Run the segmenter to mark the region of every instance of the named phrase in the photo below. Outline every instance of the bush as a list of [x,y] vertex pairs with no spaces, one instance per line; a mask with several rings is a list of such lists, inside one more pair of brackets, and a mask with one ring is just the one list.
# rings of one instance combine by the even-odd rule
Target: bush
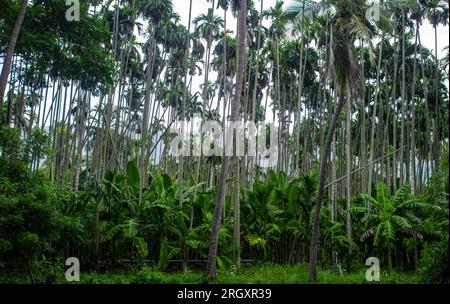
[[44,176],[43,172],[30,170],[31,151],[40,151],[36,154],[44,153],[46,138],[36,130],[29,141],[21,140],[17,131],[3,126],[0,130],[0,265],[10,268],[21,267],[26,268],[33,280],[40,282],[49,282],[54,280],[54,275],[43,270],[47,268],[54,257],[61,253],[68,241],[78,236],[82,228],[79,218],[65,214],[65,208],[70,202],[68,192],[60,188],[53,182]]
[[421,257],[419,269],[419,273],[421,282],[426,283],[449,283],[448,253],[448,237],[447,237],[438,242],[434,242],[426,245],[421,254]]
[[135,284],[161,284],[166,283],[165,274],[157,270],[151,268],[145,267],[144,267],[135,274],[130,283]]

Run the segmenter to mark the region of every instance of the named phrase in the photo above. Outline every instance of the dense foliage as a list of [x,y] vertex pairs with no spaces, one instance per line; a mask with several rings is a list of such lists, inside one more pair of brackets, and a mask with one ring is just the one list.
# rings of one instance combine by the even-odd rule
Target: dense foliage
[[[211,225],[215,188],[194,194],[196,188],[187,181],[181,184],[171,180],[168,175],[154,173],[141,205],[138,202],[139,173],[134,161],[129,161],[125,175],[109,173],[101,181],[89,184],[76,194],[63,188],[45,177],[42,172],[29,170],[30,156],[38,151],[42,154],[49,152],[46,147],[46,137],[36,130],[31,141],[21,140],[16,130],[5,127],[1,128],[0,188],[0,248],[1,266],[4,271],[20,270],[28,272],[32,280],[50,281],[62,272],[62,262],[59,257],[75,256],[80,258],[84,267],[119,265],[120,261],[132,259],[138,264],[149,259],[158,270],[167,270],[171,260],[204,259],[207,254],[207,239]],[[411,197],[406,187],[402,187],[390,198],[383,183],[376,188],[375,197],[364,194],[357,198],[351,212],[355,212],[354,223],[355,239],[359,238],[361,243],[346,239],[344,225],[329,220],[329,211],[326,206],[321,214],[321,265],[326,268],[332,257],[333,250],[339,253],[338,264],[350,245],[354,252],[351,257],[356,261],[373,254],[389,259],[394,252],[396,269],[404,269],[419,266],[422,280],[426,282],[447,282],[448,232],[448,162],[447,157],[423,196]],[[307,248],[317,183],[315,174],[305,174],[291,180],[282,172],[269,171],[264,183],[257,181],[252,190],[243,188],[241,228],[244,233],[242,255],[245,259],[282,263],[299,263],[307,261]],[[222,270],[233,266],[233,258],[230,244],[233,216],[226,213],[220,235],[221,246],[217,260]],[[164,278],[157,273],[142,271],[130,282],[147,283],[162,283]],[[417,252],[421,252],[420,266],[413,261]],[[372,210],[366,212],[365,201],[371,202]],[[346,267],[335,265],[340,272]],[[342,205],[341,216],[346,216]],[[370,246],[365,245],[372,238]]]
[[[310,281],[320,280],[320,275],[359,276],[368,257],[378,257],[384,272],[413,272],[414,280],[430,283],[448,282],[449,166],[448,47],[438,50],[441,27],[448,26],[448,2],[421,0],[381,1],[381,20],[368,20],[365,13],[370,6],[363,0],[284,1],[242,0],[206,0],[203,7],[192,7],[194,1],[148,0],[80,0],[80,20],[72,22],[64,17],[68,6],[62,0],[0,0],[0,274],[24,274],[32,282],[59,282],[66,257],[78,257],[84,271],[108,271],[122,267],[132,267],[128,283],[167,283],[166,271],[205,267],[205,281],[216,279],[216,265],[220,273],[247,271],[240,266],[278,265],[273,269],[301,269],[301,283],[308,267]],[[276,147],[272,156],[278,161],[270,169],[262,165],[267,159],[258,148],[255,156],[210,155],[198,148],[210,139],[210,130],[189,134],[188,156],[173,156],[171,144],[180,120],[187,120],[183,130],[195,130],[199,118],[225,125],[228,120],[264,123],[276,128]],[[433,43],[424,43],[424,32],[434,32]],[[189,11],[180,12],[181,2],[189,4]]]

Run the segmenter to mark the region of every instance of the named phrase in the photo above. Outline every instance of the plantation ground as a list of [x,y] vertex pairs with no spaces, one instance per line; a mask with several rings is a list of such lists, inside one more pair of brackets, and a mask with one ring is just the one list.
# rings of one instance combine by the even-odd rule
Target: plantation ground
[[[131,271],[115,270],[104,273],[90,272],[81,272],[79,283],[86,284],[172,284],[195,283],[202,283],[203,275],[202,270],[188,270],[183,272],[165,273],[148,268],[142,268],[144,269]],[[300,265],[284,266],[278,265],[265,265],[244,267],[236,271],[229,270],[219,271],[217,283],[266,284],[308,284],[308,269],[306,264]],[[363,284],[370,283],[365,280],[365,269],[350,273],[334,274],[332,270],[319,269],[318,276],[318,284]],[[419,277],[413,272],[395,272],[389,273],[382,270],[379,283],[384,284],[412,284],[419,283]],[[0,274],[0,283],[30,283],[25,273],[21,275],[14,274]],[[62,284],[66,283],[63,272],[56,279],[56,283]]]

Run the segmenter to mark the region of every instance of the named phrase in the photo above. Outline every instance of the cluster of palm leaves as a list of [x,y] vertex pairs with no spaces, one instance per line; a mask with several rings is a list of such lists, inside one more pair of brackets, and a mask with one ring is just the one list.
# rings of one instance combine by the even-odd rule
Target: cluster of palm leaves
[[[134,161],[128,163],[126,175],[110,173],[101,183],[83,190],[82,201],[95,207],[94,243],[87,243],[98,250],[94,259],[111,262],[130,259],[137,263],[150,261],[164,270],[171,261],[185,266],[194,260],[204,260],[207,256],[209,234],[211,230],[214,201],[217,189],[211,188],[206,191],[196,191],[197,186],[191,180],[181,183],[174,181],[166,174],[153,174],[149,187],[144,192],[142,203],[138,202],[139,174]],[[391,195],[385,184],[378,184],[373,195],[363,194],[355,198],[352,209],[346,211],[344,200],[336,205],[334,221],[330,216],[332,205],[322,206],[320,226],[320,261],[322,265],[344,265],[352,260],[360,261],[366,256],[377,255],[392,269],[392,256],[395,256],[395,266],[408,268],[417,266],[418,260],[414,260],[414,255],[425,243],[435,239],[437,233],[444,233],[448,223],[448,209],[442,199],[438,203],[430,202],[429,195],[412,197],[407,184]],[[241,254],[243,259],[252,262],[300,263],[308,261],[310,241],[318,183],[316,173],[303,174],[297,178],[288,178],[284,172],[269,170],[264,182],[256,181],[251,189],[241,188]],[[234,219],[231,197],[227,195],[220,233],[220,248],[217,261],[222,268],[235,262],[232,233]],[[353,239],[347,238],[344,222],[348,211],[353,216]],[[431,221],[438,218],[442,219],[433,223],[430,231]],[[348,248],[352,248],[353,253],[349,255]]]

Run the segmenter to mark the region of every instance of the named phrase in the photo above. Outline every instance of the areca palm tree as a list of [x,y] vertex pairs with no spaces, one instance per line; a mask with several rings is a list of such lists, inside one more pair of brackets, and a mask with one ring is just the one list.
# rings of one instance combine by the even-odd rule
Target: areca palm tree
[[[238,34],[237,53],[236,85],[232,103],[231,104],[231,121],[234,122],[239,121],[240,107],[244,76],[245,58],[247,35],[247,0],[240,0],[239,6],[239,15],[237,21]],[[225,189],[229,166],[230,166],[230,156],[224,156],[223,159],[217,196],[215,204],[211,233],[210,243],[205,278],[207,282],[214,280],[216,276],[216,259],[217,255],[218,239],[220,228],[220,222],[225,194]]]
[[209,78],[209,73],[211,61],[211,47],[214,39],[220,32],[224,24],[223,18],[214,15],[214,9],[209,9],[207,14],[202,14],[194,18],[193,22],[195,26],[195,35],[202,38],[206,41],[206,57],[204,65],[204,84],[202,97],[203,97],[205,108],[205,110],[208,102],[207,89],[207,85]]
[[[310,20],[305,17],[305,8],[307,4],[310,5],[312,1],[308,0],[303,0],[298,4],[301,5],[301,15],[298,19],[298,13],[292,13],[292,7],[287,13],[287,17],[294,25],[294,31],[300,33],[300,59],[298,65],[299,74],[298,79],[297,105],[296,114],[297,115],[295,128],[297,129],[295,136],[296,144],[297,148],[296,163],[295,165],[299,172],[300,164],[300,132],[301,110],[301,104],[303,89],[304,79],[303,78],[304,65],[303,61],[305,40],[306,33],[310,24],[313,25],[315,24],[311,22],[307,22]],[[322,29],[326,29],[326,27],[317,27]]]
[[[341,111],[347,100],[351,99],[353,94],[359,97],[361,94],[361,83],[359,75],[360,70],[354,56],[355,52],[355,48],[354,44],[356,39],[362,38],[368,41],[371,37],[371,32],[365,23],[365,13],[367,6],[363,0],[348,0],[335,1],[326,0],[309,5],[304,10],[316,14],[321,10],[331,11],[332,15],[328,23],[331,37],[329,52],[327,56],[329,75],[333,75],[333,79],[337,87],[339,97],[338,102],[335,106],[334,114],[328,128],[328,133],[321,152],[318,195],[317,196],[311,240],[309,271],[309,277],[310,281],[316,281],[317,269],[317,258],[320,214],[321,206],[324,193],[326,170],[330,148]],[[291,6],[291,10],[300,14],[303,10],[298,6]]]
[[[278,118],[282,128],[279,128],[278,145],[281,150],[282,136],[284,126],[283,122],[284,110],[281,99],[281,77],[280,50],[280,41],[286,29],[287,21],[287,16],[283,7],[284,3],[283,1],[277,1],[274,7],[271,7],[262,13],[263,17],[267,19],[271,19],[272,23],[271,27],[269,29],[269,34],[271,38],[271,45],[268,45],[271,49],[273,61],[272,77],[275,81],[273,99],[273,120],[275,120],[275,112],[278,107]],[[278,162],[277,166],[281,166],[281,152],[278,155]]]
[[154,60],[155,44],[154,37],[156,28],[163,18],[169,17],[172,10],[172,4],[171,0],[145,0],[140,4],[142,8],[144,17],[149,18],[150,20],[150,36],[148,46],[146,76],[145,82],[146,86],[144,104],[143,113],[142,134],[141,139],[140,160],[139,164],[140,168],[140,185],[139,200],[141,203],[142,197],[142,191],[145,184],[145,180],[144,175],[146,170],[145,155],[147,141],[149,121],[150,96],[152,85]]
[[[437,28],[439,24],[446,25],[448,24],[449,13],[449,9],[448,2],[439,0],[424,0],[420,2],[422,2],[427,16],[434,29],[434,53],[435,65],[438,66],[438,52],[437,48],[438,32]],[[438,128],[439,120],[439,111],[436,111],[436,117],[434,123],[433,136],[434,134],[433,143],[434,153],[433,153],[435,165],[437,168],[440,156],[439,145],[439,126]],[[439,107],[439,69],[435,69],[434,78],[434,85],[435,103],[434,105],[437,110]]]

